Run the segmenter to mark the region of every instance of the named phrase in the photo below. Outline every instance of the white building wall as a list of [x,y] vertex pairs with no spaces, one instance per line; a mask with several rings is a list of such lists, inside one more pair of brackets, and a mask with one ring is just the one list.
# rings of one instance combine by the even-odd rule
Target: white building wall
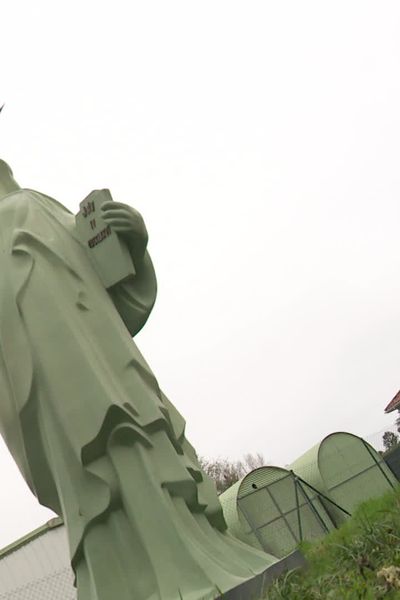
[[47,530],[38,537],[26,543],[0,558],[0,600],[76,600],[76,591],[73,585],[73,574],[70,566],[66,533],[64,526],[60,526]]

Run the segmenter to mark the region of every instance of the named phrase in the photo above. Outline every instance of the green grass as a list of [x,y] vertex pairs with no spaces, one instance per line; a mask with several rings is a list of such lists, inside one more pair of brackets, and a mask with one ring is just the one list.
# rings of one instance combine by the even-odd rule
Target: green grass
[[400,599],[400,490],[395,490],[378,499],[369,501],[361,505],[352,517],[341,527],[316,543],[304,543],[301,548],[308,562],[308,567],[301,571],[292,571],[277,579],[268,591],[267,600],[361,600]]

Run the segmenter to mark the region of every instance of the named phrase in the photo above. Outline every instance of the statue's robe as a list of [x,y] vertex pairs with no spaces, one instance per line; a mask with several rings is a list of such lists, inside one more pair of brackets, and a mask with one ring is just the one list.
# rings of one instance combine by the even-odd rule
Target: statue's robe
[[184,421],[160,390],[156,380],[132,339],[145,323],[154,303],[156,291],[155,275],[148,254],[137,268],[137,277],[106,291],[90,262],[85,248],[76,235],[74,216],[55,200],[32,190],[20,190],[0,200],[0,422],[1,432],[26,481],[39,501],[63,517],[68,533],[72,565],[76,575],[79,600],[167,600],[213,598],[264,570],[272,559],[231,538],[228,534],[213,484],[201,471],[194,451],[184,436]]

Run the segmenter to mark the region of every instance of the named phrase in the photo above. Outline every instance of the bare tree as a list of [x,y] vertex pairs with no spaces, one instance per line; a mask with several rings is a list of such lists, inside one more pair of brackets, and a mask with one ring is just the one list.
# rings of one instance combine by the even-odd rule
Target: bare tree
[[247,473],[255,469],[266,465],[266,462],[264,457],[263,454],[259,453],[254,454],[248,453],[244,455],[243,460],[244,466],[246,470],[246,474]]
[[384,447],[385,452],[388,452],[398,446],[399,442],[399,436],[396,434],[390,431],[386,431],[383,435],[382,440]]
[[242,460],[235,461],[225,458],[210,459],[203,457],[199,457],[199,461],[202,468],[214,481],[219,494],[230,487],[249,472],[261,466],[265,466],[266,462],[262,454],[258,453],[254,455],[249,453],[244,455]]

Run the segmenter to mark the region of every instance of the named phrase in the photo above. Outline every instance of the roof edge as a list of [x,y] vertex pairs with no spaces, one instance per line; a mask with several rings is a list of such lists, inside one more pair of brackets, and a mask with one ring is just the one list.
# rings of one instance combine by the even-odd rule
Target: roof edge
[[385,407],[384,411],[387,415],[397,409],[400,409],[400,390],[392,399],[386,407]]
[[43,525],[8,545],[2,549],[0,549],[0,560],[7,556],[43,535],[48,531],[63,525],[63,521],[61,517],[56,517],[51,519]]

